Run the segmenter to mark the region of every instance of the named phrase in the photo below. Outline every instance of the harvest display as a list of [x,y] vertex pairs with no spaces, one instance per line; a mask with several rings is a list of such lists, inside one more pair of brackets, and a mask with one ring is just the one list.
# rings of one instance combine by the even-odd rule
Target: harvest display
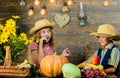
[[40,65],[40,69],[39,69],[42,73],[44,76],[51,77],[58,77],[62,75],[64,76],[62,77],[69,78],[82,78],[80,77],[85,78],[104,78],[106,77],[106,73],[103,71],[104,69],[103,65],[100,64],[100,60],[98,56],[93,57],[92,61],[90,62],[92,63],[84,63],[84,67],[83,69],[79,69],[75,64],[69,63],[68,59],[66,57],[59,55],[49,55],[47,56],[46,56],[41,60]]
[[105,78],[106,76],[106,72],[105,74],[103,65],[100,64],[100,60],[99,56],[94,56],[92,59],[91,63],[84,63],[84,67],[81,71],[84,73],[82,75],[86,78]]

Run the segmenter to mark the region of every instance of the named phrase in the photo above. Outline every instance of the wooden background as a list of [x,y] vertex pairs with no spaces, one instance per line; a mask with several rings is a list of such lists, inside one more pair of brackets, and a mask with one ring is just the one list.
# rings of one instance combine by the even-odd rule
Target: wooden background
[[[71,62],[77,64],[83,61],[84,55],[90,56],[89,55],[90,53],[95,50],[100,46],[98,42],[96,37],[90,37],[89,34],[94,31],[97,31],[97,27],[102,24],[108,23],[114,25],[119,34],[120,32],[120,0],[109,0],[110,4],[108,7],[104,7],[102,3],[104,1],[102,0],[83,0],[83,4],[84,10],[87,16],[87,18],[88,24],[85,26],[80,26],[79,24],[79,20],[77,16],[79,14],[80,8],[79,9],[80,5],[79,4],[80,0],[74,0],[74,5],[70,7],[69,8],[70,11],[67,13],[71,18],[70,22],[62,28],[60,28],[57,24],[54,28],[54,41],[56,49],[56,51],[59,55],[65,48],[69,48],[71,50],[72,56],[68,57],[70,61]],[[34,5],[35,15],[36,16],[30,17],[27,14],[27,13],[29,9],[32,4],[33,0],[25,0],[26,4],[26,6],[20,6],[20,0],[0,0],[0,22],[4,21],[4,20],[12,15],[17,15],[21,16],[21,20],[19,22],[20,31],[22,32],[22,31],[26,33],[31,37],[32,35],[29,34],[29,30],[34,26],[35,21],[39,20],[43,18],[46,18],[53,22],[55,22],[54,19],[55,14],[58,13],[63,13],[62,10],[63,4],[63,0],[56,0],[59,1],[55,4],[54,5],[49,3],[49,0],[44,0],[46,1],[47,1],[46,4],[48,13],[47,16],[40,16],[39,12],[41,8],[41,6],[39,7],[35,7]],[[116,42],[119,46],[119,42],[120,41]],[[68,0],[64,0],[66,1]]]

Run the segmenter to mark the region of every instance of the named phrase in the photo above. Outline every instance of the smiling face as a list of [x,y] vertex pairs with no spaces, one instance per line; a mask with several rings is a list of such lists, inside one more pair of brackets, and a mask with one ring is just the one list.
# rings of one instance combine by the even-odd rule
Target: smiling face
[[110,43],[111,43],[111,42],[110,38],[105,37],[103,36],[99,36],[98,38],[99,42],[101,45],[101,46],[105,47],[106,46]]
[[52,34],[51,30],[52,32],[51,28],[47,27],[48,28],[44,28],[40,30],[40,37],[44,39],[45,40],[47,41],[45,42],[49,42],[52,36]]

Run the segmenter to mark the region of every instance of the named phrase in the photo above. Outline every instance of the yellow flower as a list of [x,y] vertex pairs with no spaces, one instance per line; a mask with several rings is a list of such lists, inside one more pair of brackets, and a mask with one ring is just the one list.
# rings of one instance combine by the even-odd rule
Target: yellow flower
[[38,39],[40,38],[36,38],[35,42],[36,40],[36,43],[39,43],[40,40]]
[[21,33],[20,36],[21,39],[23,40],[27,40],[27,35],[25,33]]
[[11,16],[15,19],[20,19],[22,17],[15,15],[17,16]]
[[3,29],[3,33],[5,33],[9,35],[10,35],[10,32],[9,27],[4,27]]
[[51,23],[51,22],[47,20],[46,22],[49,26]]
[[32,38],[29,39],[29,43],[33,42],[34,40],[33,36]]
[[6,22],[5,26],[12,27],[16,26],[16,21],[13,19],[8,19]]
[[8,35],[6,34],[2,34],[0,35],[1,43],[4,43],[8,41]]
[[16,28],[14,27],[12,28],[10,28],[10,33],[15,36],[16,36]]

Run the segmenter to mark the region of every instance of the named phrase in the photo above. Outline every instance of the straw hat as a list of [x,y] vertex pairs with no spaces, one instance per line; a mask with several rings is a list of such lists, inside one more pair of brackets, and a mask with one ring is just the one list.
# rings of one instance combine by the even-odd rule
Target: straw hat
[[94,32],[89,35],[92,36],[103,36],[111,38],[111,39],[116,41],[120,40],[120,35],[116,34],[116,30],[115,30],[114,26],[113,26],[109,24],[102,24],[104,25],[100,25],[98,28],[97,32]]
[[50,21],[46,19],[41,19],[43,20],[40,20],[36,22],[35,21],[35,25],[32,29],[31,27],[30,34],[33,34],[37,31],[41,29],[46,27],[50,27],[53,28],[55,24],[56,23],[51,23]]

